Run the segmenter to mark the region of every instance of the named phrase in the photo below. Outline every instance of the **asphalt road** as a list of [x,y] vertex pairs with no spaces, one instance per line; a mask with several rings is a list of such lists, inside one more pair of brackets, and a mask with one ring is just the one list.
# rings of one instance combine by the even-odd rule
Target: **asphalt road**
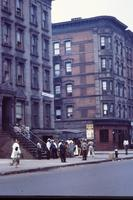
[[11,195],[32,196],[34,195],[39,196],[97,196],[128,196],[133,197],[133,160],[123,160],[121,161],[111,161],[113,162],[86,165],[60,168],[48,171],[43,172],[29,173],[13,175],[3,176],[0,177],[0,195],[13,196]]

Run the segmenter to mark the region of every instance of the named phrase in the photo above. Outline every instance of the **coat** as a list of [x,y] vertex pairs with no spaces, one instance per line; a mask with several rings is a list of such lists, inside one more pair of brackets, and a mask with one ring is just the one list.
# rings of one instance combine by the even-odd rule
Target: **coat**
[[[15,142],[12,147],[12,149],[11,158],[14,159],[18,157],[18,155],[22,154],[21,153],[20,147],[18,143],[16,142]],[[18,148],[17,152],[16,149],[15,151],[16,147],[18,147]]]

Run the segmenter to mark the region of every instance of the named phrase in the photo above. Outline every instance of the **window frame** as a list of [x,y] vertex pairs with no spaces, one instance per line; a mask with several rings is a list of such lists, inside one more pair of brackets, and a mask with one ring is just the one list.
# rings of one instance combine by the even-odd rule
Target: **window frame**
[[65,69],[66,75],[72,75],[72,62],[70,61],[65,61]]
[[33,64],[32,66],[31,73],[31,77],[32,75],[31,80],[31,88],[37,90],[39,90],[39,67],[38,66]]
[[66,55],[67,53],[71,53],[72,49],[72,44],[71,40],[66,40],[65,42],[64,40],[65,50]]
[[60,106],[56,106],[55,109],[55,120],[61,120],[62,116],[62,111]]
[[[55,63],[54,66],[54,76],[57,77],[61,75],[61,68],[60,63]],[[58,69],[56,69],[57,66]]]
[[67,83],[66,86],[66,95],[68,96],[72,96],[73,88],[73,87],[72,83]]
[[71,105],[67,105],[66,108],[66,117],[69,118],[73,118],[73,106]]
[[53,45],[53,52],[55,56],[60,55],[60,43],[58,42],[54,42]]

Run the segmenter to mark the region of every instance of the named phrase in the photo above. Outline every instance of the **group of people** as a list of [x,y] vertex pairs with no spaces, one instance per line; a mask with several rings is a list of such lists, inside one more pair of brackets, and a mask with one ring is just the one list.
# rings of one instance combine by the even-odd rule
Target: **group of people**
[[[73,140],[62,140],[58,141],[58,143],[54,141],[55,140],[49,138],[46,143],[46,147],[45,145],[47,155],[47,159],[54,158],[52,159],[59,158],[61,159],[61,162],[66,162],[66,158],[69,157],[73,157],[77,155],[82,155],[83,160],[86,160],[88,155],[94,156],[94,145],[93,141],[89,141],[89,142],[85,139],[82,140],[80,145],[76,144],[75,144]],[[20,163],[20,159],[22,154],[20,148],[19,142],[16,138],[15,141],[12,146],[12,151],[11,156],[12,162],[9,164],[11,165],[15,165],[17,168]],[[37,144],[37,151],[38,159],[41,159],[42,157],[42,146],[41,142],[38,141]]]
[[[54,159],[60,157],[61,161],[62,162],[66,162],[66,158],[69,157],[73,157],[78,155],[82,155],[82,160],[87,160],[87,156],[92,156],[93,158],[95,154],[94,147],[94,143],[92,140],[88,141],[87,139],[82,139],[80,142],[76,143],[72,140],[60,140],[57,142],[55,142],[55,140],[49,138],[46,143],[45,146],[46,153],[47,155],[47,159],[53,158]],[[16,138],[12,146],[11,158],[12,160],[10,164],[11,165],[15,165],[17,168],[20,163],[20,159],[22,154],[20,148],[19,142]],[[38,159],[41,159],[42,157],[42,145],[38,140],[37,145],[37,151]],[[125,139],[123,142],[123,146],[125,150],[125,154],[128,155],[129,141]],[[118,158],[118,150],[115,146],[115,157]]]
[[25,126],[25,125],[19,122],[20,123],[16,123],[13,128],[15,133],[18,134],[16,135],[22,134],[29,139],[30,139],[31,135],[30,134],[30,127],[29,126]]
[[[67,140],[59,140],[57,143],[55,140],[48,138],[47,142],[46,143],[46,153],[47,159],[53,158],[54,159],[60,157],[61,161],[64,162],[66,161],[66,157],[72,157],[76,156],[81,155],[83,156],[83,160],[85,160],[87,159],[87,155],[94,156],[94,143],[93,141],[89,141],[85,139],[80,141],[81,142],[76,143],[72,140],[71,139]],[[41,156],[42,146],[40,142],[38,142],[37,145],[37,151],[38,159],[41,159]]]

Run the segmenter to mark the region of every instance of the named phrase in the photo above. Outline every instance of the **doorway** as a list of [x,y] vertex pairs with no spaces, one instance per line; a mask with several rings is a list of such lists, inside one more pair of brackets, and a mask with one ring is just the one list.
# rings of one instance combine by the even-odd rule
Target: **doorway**
[[10,125],[12,121],[12,98],[10,97],[3,97],[2,104],[2,127],[3,131],[8,131],[10,127]]

